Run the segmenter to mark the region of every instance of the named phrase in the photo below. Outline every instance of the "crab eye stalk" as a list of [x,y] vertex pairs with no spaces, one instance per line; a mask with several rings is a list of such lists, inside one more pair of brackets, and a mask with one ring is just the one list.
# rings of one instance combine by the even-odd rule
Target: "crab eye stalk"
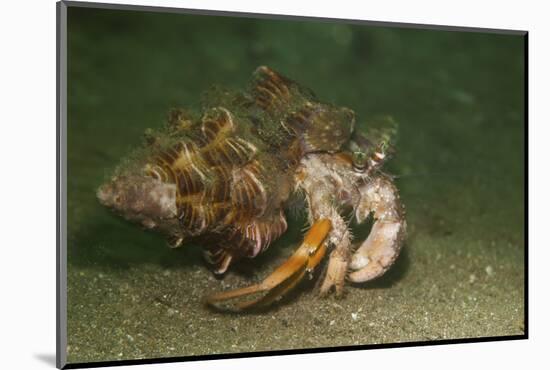
[[368,161],[368,157],[366,153],[361,151],[354,151],[352,154],[352,159],[353,169],[357,172],[363,172],[366,170]]

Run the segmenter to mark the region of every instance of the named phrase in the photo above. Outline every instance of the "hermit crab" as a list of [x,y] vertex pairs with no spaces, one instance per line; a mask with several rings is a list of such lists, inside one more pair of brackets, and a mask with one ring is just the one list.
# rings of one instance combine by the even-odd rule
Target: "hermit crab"
[[[116,169],[114,175],[96,191],[99,201],[125,218],[166,235],[170,245],[176,247],[188,243],[203,246],[205,259],[213,266],[214,273],[223,274],[231,265],[245,257],[252,258],[265,250],[287,230],[286,208],[291,197],[297,194],[304,198],[310,227],[301,244],[291,257],[260,283],[238,289],[216,293],[206,297],[208,304],[224,309],[241,310],[266,306],[281,298],[319,265],[327,253],[329,258],[320,288],[321,295],[334,290],[337,295],[342,295],[345,280],[361,284],[385,273],[398,257],[405,235],[404,210],[391,177],[381,171],[381,166],[392,153],[392,137],[395,127],[391,118],[379,118],[377,128],[363,134],[354,130],[355,116],[353,110],[320,102],[311,91],[267,67],[261,65],[254,73],[249,87],[243,93],[216,88],[206,94],[201,113],[177,109],[171,111],[166,128],[146,131],[146,144]],[[359,224],[371,218],[373,222],[369,236],[358,247],[354,244],[349,223],[350,213]]]

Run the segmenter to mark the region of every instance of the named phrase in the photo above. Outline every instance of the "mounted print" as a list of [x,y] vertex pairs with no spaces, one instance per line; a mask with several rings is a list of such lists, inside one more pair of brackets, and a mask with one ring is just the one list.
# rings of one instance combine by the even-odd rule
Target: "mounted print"
[[177,361],[527,338],[526,315],[526,32],[387,23],[61,1],[58,5],[58,135],[59,139],[58,366],[68,368]]

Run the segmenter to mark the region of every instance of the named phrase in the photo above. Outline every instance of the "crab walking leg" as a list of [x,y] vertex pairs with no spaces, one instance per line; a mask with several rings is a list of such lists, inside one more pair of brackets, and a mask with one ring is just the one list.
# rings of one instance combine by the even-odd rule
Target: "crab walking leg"
[[326,244],[323,242],[315,252],[311,255],[305,268],[300,267],[292,277],[277,285],[272,289],[263,297],[258,300],[256,300],[240,303],[237,305],[239,309],[245,309],[251,307],[260,307],[269,305],[274,301],[280,298],[293,289],[303,278],[306,272],[310,272],[320,263],[326,252]]
[[[329,219],[332,224],[332,229],[328,237],[328,241],[332,248],[325,277],[320,287],[320,296],[327,295],[334,286],[337,295],[343,295],[345,279],[350,259],[351,240],[352,238],[347,223],[340,214],[335,204],[345,205],[354,196],[358,198],[359,194],[352,194],[356,188],[345,186],[351,181],[345,177],[348,172],[339,170],[341,165],[337,163],[332,166],[326,166],[333,157],[328,157],[321,155],[311,155],[302,161],[304,175],[299,177],[298,185],[305,193],[308,206],[308,212],[310,221],[317,219]],[[339,191],[347,188],[347,200],[338,199]]]
[[375,278],[385,273],[399,255],[406,232],[406,223],[404,217],[404,213],[397,190],[389,178],[380,176],[373,179],[360,188],[361,199],[356,211],[357,220],[362,223],[373,211],[375,221],[369,236],[353,255],[350,265],[352,272],[348,274],[348,279],[354,282],[364,282]]
[[[320,262],[326,251],[325,240],[331,228],[331,222],[326,219],[316,221],[306,235],[302,244],[290,258],[265,279],[261,283],[242,288],[224,292],[217,293],[207,297],[206,302],[217,307],[228,304],[230,308],[239,310],[267,305],[281,297],[295,286],[303,277],[307,271],[312,271]],[[266,293],[258,298],[243,302],[229,302],[232,300],[262,293]]]
[[343,234],[342,238],[330,254],[330,256],[326,274],[320,288],[320,295],[323,296],[327,295],[333,286],[335,289],[336,296],[341,296],[344,291],[344,286],[346,274],[348,270],[348,266],[350,259],[350,255],[351,239],[349,231],[346,230]]
[[347,224],[338,211],[333,205],[334,194],[332,189],[328,186],[320,182],[313,182],[305,181],[302,185],[306,190],[309,216],[310,219],[327,219],[331,221],[332,229],[329,234],[327,240],[333,248],[331,252],[325,276],[319,290],[320,296],[326,296],[334,286],[337,296],[341,296],[344,290],[344,284],[350,258],[351,236]]

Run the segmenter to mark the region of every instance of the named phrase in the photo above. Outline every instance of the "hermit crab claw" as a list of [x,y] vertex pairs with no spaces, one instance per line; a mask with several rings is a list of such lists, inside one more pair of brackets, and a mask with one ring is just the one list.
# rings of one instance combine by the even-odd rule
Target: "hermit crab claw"
[[320,262],[324,256],[326,251],[326,244],[325,240],[331,229],[331,221],[325,219],[321,219],[314,223],[304,238],[304,240],[300,246],[290,258],[265,279],[261,283],[238,289],[218,293],[211,295],[206,298],[206,303],[222,310],[239,311],[248,309],[264,307],[279,299],[298,284],[307,272],[311,272]]

